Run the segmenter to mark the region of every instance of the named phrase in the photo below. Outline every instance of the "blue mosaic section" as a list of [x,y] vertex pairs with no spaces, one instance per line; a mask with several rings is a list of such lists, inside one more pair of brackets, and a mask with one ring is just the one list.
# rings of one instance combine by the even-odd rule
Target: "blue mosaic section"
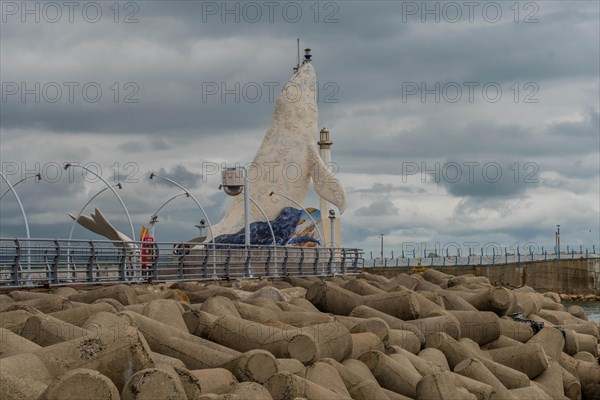
[[[305,212],[291,207],[285,207],[274,221],[270,221],[276,238],[277,245],[289,245],[292,240],[299,222],[302,222],[302,216]],[[267,222],[261,221],[250,223],[250,236],[252,245],[273,245],[272,235]],[[238,233],[221,235],[215,238],[215,243],[226,244],[244,244],[244,236],[245,232],[243,228]]]

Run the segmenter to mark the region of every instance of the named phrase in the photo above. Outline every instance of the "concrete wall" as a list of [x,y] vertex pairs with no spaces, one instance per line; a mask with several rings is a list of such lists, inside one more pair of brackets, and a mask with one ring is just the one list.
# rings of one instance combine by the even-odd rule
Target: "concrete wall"
[[[448,274],[457,275],[470,274],[487,277],[493,285],[512,287],[518,287],[526,284],[541,292],[550,291],[571,294],[591,294],[600,295],[600,259],[582,259],[557,260],[526,262],[498,265],[474,266],[448,266],[435,268]],[[410,273],[412,268],[399,268],[393,267],[383,268],[379,267],[366,269],[369,272],[390,277],[402,272]]]

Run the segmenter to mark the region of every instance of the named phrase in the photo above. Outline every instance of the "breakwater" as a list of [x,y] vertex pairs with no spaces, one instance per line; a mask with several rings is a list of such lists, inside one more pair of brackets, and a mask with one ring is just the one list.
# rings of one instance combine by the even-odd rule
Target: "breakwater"
[[[600,296],[600,258],[580,258],[576,259],[537,261],[527,261],[498,265],[486,265],[468,266],[464,265],[435,267],[439,270],[452,275],[464,275],[469,274],[487,277],[492,285],[515,288],[526,285],[542,292],[555,292],[563,294],[586,295]],[[408,273],[419,270],[408,267],[378,267],[366,269],[370,272],[387,277],[392,277],[400,273]]]
[[317,277],[313,276],[289,277],[283,279],[224,282],[180,282],[170,285],[120,285],[86,288],[59,287],[48,291],[13,291],[0,296],[0,395],[4,400],[74,398],[132,400],[167,398],[181,400],[293,400],[299,398],[311,400],[439,400],[462,399],[502,400],[533,399],[597,399],[600,393],[598,355],[599,326],[578,306],[565,307],[556,293],[538,293],[528,286],[513,290],[491,285],[487,277],[456,276],[430,269],[416,275],[398,274],[391,278],[365,273],[354,276]]

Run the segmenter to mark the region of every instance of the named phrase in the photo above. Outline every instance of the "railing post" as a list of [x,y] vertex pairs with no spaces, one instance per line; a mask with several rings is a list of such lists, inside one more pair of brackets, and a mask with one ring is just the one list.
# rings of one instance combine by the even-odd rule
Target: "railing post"
[[282,269],[283,276],[287,276],[287,264],[289,255],[288,248],[289,247],[284,247],[284,257]]
[[268,248],[268,253],[267,258],[265,264],[265,275],[268,277],[270,275],[269,270],[270,261],[272,256],[271,253],[271,247]]
[[224,270],[226,279],[229,279],[230,277],[230,269],[229,271],[231,256],[231,246],[228,246],[227,251],[227,255],[224,266]]
[[153,281],[157,281],[159,280],[158,269],[158,265],[160,254],[159,245],[156,243],[153,244],[154,248],[154,254],[152,264],[152,279]]
[[315,248],[315,260],[313,270],[314,268],[314,275],[319,275],[318,272],[319,253],[319,248]]
[[[94,243],[91,239],[89,242],[89,246],[90,254],[88,258],[88,262],[86,268],[87,281],[89,282],[93,282],[94,280],[94,273],[93,268],[96,257],[96,251]],[[68,271],[70,271],[70,267],[68,263],[67,267]],[[72,245],[69,241],[69,245],[71,246]],[[66,261],[69,263],[70,261],[71,260]],[[99,276],[99,270],[98,272],[98,278]]]
[[246,253],[245,272],[245,277],[247,278],[251,278],[253,277],[251,273],[251,249],[249,246],[245,246]]
[[[204,257],[202,262],[203,268],[203,278],[208,278],[208,261],[210,252],[210,248],[207,248],[205,245],[202,249],[204,253]],[[215,251],[214,248],[214,246],[212,246],[213,248],[213,252]]]
[[127,255],[125,243],[123,242],[121,247],[120,248],[121,253],[122,251],[119,269],[120,280],[125,281],[127,281],[126,270],[126,263]]
[[332,246],[329,250],[330,250],[330,258],[328,264],[329,273],[330,275],[334,275],[335,273],[333,265],[334,261],[334,250]]
[[52,265],[52,279],[53,283],[58,284],[59,282],[58,269],[61,249],[59,241],[56,239],[54,240],[55,248],[55,254]]
[[346,260],[346,251],[343,247],[341,250],[342,255],[341,264],[341,273],[344,274],[346,273],[346,264],[345,266]]
[[185,244],[181,241],[181,246],[180,248],[182,253],[181,254],[178,261],[178,275],[179,279],[183,279],[184,275],[184,269],[186,252],[186,248]]
[[12,274],[13,276],[13,282],[14,286],[19,286],[20,265],[21,253],[21,248],[20,241],[17,239],[14,240],[15,244],[15,256],[13,262]]
[[303,275],[304,256],[304,248],[302,247],[300,247],[301,255],[299,263],[299,275]]

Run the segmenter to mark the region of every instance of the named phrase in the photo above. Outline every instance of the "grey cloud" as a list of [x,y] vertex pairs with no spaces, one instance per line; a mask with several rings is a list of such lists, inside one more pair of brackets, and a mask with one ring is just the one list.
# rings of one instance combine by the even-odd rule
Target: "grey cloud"
[[398,215],[398,209],[390,200],[384,199],[374,201],[374,202],[367,206],[363,207],[356,210],[355,214],[361,216],[377,217],[382,216]]
[[[202,175],[197,173],[192,172],[182,165],[177,165],[173,170],[168,171],[162,168],[158,171],[158,175],[167,178],[171,179],[185,187],[193,189],[198,187],[202,179]],[[165,185],[171,185],[171,184],[157,178],[156,182]]]

